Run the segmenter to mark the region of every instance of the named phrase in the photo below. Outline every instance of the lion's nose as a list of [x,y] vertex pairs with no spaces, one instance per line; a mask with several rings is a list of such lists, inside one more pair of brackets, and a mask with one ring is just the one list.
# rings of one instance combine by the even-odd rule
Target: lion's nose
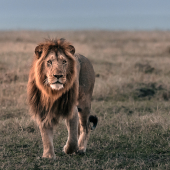
[[63,77],[63,75],[52,75],[58,79]]

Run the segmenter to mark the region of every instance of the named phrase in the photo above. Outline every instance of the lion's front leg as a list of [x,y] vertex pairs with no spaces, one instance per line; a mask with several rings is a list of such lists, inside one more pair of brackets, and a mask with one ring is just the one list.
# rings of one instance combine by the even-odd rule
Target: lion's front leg
[[43,145],[43,156],[41,157],[48,158],[54,158],[55,160],[55,156],[53,142],[53,128],[51,127],[43,127],[40,125],[39,127],[41,134]]
[[78,115],[77,106],[76,108],[75,106],[74,111],[72,118],[68,119],[66,119],[66,124],[68,132],[68,139],[66,143],[66,144],[63,149],[66,154],[71,154],[75,152],[77,152],[78,148]]

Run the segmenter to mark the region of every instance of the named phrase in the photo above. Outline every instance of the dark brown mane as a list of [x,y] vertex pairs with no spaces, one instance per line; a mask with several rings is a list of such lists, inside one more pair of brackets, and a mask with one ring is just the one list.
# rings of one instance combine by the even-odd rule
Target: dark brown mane
[[[72,106],[77,102],[78,90],[78,83],[76,79],[77,72],[76,65],[76,61],[74,55],[75,50],[73,46],[68,42],[63,39],[58,39],[56,40],[48,40],[44,43],[40,43],[35,49],[35,54],[33,63],[30,71],[28,85],[27,89],[28,97],[28,101],[31,107],[31,113],[39,123],[43,123],[45,125],[52,124],[56,124],[61,116],[64,117],[72,116],[67,114],[72,110]],[[69,62],[69,69],[67,73],[67,79],[66,84],[65,84],[63,89],[59,90],[59,91],[51,89],[49,86],[45,86],[44,83],[45,78],[44,69],[44,60],[45,58],[51,50],[56,50],[54,51],[61,50],[65,54]]]

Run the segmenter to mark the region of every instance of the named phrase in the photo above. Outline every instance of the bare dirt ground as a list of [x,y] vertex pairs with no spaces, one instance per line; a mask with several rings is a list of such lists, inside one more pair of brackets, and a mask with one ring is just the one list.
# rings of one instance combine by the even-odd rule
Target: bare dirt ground
[[[136,32],[116,31],[60,31],[52,32],[30,31],[1,31],[0,34],[0,168],[3,169],[104,169],[170,169],[170,65],[170,31],[164,31]],[[88,145],[87,152],[83,155],[66,155],[61,151],[67,139],[67,133],[63,120],[56,129],[54,140],[56,160],[42,159],[42,144],[39,130],[35,123],[30,119],[26,98],[26,90],[29,71],[33,57],[35,48],[37,44],[47,38],[57,38],[63,37],[70,41],[76,48],[76,52],[84,55],[90,59],[94,67],[96,75],[96,80],[92,104],[92,112],[98,116],[99,122],[97,129],[92,133]]]

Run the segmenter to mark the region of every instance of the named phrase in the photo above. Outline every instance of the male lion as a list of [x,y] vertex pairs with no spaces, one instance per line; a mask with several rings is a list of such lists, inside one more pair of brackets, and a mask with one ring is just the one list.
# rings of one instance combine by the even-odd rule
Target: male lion
[[38,45],[35,49],[35,55],[31,70],[30,71],[27,89],[29,105],[30,105],[30,113],[38,123],[42,138],[43,146],[43,157],[48,158],[55,158],[53,143],[53,127],[59,122],[59,118],[65,118],[68,131],[68,139],[66,144],[63,149],[65,153],[70,154],[74,152],[85,152],[90,132],[90,122],[94,123],[92,129],[96,128],[97,122],[97,117],[93,116],[90,116],[91,103],[91,99],[95,80],[95,76],[93,68],[89,60],[83,56],[75,53],[75,48],[68,42],[64,39],[59,39],[55,40],[48,40]]

